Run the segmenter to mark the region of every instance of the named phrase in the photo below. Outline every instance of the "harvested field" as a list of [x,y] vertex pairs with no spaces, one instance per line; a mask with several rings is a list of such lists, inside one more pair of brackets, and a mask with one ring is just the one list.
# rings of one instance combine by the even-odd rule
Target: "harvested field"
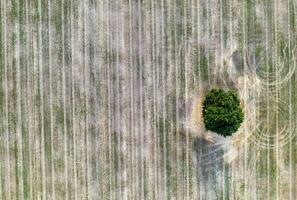
[[[297,199],[297,140],[296,136],[297,76],[296,72],[297,52],[297,2],[293,0],[277,0],[271,1],[253,0],[46,0],[1,0],[0,9],[0,120],[0,199],[199,199],[203,200],[224,199],[269,199],[292,200]],[[201,113],[203,96],[211,87],[238,91],[245,114],[244,120],[239,130],[230,137],[225,138],[215,133],[205,130]]]

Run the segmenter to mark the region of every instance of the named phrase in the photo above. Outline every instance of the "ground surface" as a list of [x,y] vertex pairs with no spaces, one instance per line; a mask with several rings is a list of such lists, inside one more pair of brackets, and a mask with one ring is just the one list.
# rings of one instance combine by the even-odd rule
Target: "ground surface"
[[[296,0],[206,0],[21,0],[1,1],[0,59],[0,199],[207,199],[297,199],[296,77],[297,5]],[[205,91],[214,87],[238,90],[245,113],[245,119],[239,131],[229,138],[225,139],[213,133],[205,131],[201,118],[201,100]]]

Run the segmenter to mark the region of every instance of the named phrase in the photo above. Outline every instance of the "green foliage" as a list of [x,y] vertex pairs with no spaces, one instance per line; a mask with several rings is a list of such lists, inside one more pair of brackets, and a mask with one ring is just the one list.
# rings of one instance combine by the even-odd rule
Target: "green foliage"
[[229,136],[233,133],[237,131],[244,118],[244,114],[242,109],[240,106],[240,101],[238,95],[233,91],[229,91],[225,92],[224,90],[220,89],[211,89],[206,95],[205,99],[203,103],[203,114],[204,122],[206,129],[211,131],[216,132],[224,136]]

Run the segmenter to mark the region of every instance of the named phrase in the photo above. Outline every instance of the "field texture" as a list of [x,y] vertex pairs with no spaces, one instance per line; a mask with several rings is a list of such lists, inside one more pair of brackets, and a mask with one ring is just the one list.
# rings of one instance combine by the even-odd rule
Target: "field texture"
[[[1,0],[0,11],[0,199],[10,200],[17,199],[159,199],[240,200],[244,199],[297,200],[297,140],[296,136],[297,116],[297,75],[296,71],[297,53],[297,0]],[[201,113],[201,105],[205,92],[212,88],[233,89],[239,94],[245,115],[243,124],[234,135],[226,138],[205,130]]]

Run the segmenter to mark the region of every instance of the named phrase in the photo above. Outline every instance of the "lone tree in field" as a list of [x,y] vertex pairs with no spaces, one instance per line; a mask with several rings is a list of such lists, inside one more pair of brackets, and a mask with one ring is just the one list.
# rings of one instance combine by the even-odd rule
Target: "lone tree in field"
[[233,133],[237,131],[244,118],[244,114],[242,109],[240,106],[240,101],[238,95],[233,91],[229,91],[225,92],[224,90],[220,89],[213,89],[206,93],[205,99],[203,103],[203,114],[204,122],[206,129],[220,134],[224,136],[229,136]]

